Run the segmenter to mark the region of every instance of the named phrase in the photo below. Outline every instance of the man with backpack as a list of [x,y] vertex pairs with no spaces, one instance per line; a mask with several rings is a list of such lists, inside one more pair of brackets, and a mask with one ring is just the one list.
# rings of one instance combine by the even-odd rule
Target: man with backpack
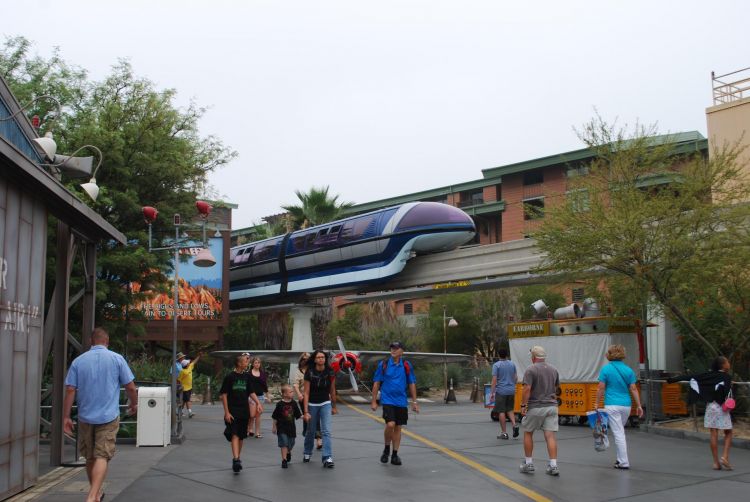
[[385,447],[380,459],[382,463],[387,463],[390,455],[391,465],[402,465],[398,452],[401,438],[401,427],[407,424],[408,416],[407,386],[412,398],[412,408],[415,413],[419,413],[419,407],[417,401],[416,378],[410,363],[402,358],[404,350],[401,342],[395,341],[390,344],[390,357],[378,363],[373,380],[371,409],[375,411],[378,405],[377,400],[378,391],[380,391],[385,425],[384,435]]

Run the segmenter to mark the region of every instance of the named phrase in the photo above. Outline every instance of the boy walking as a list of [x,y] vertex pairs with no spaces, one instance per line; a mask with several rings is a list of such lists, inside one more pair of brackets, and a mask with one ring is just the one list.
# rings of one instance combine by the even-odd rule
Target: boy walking
[[243,444],[243,440],[247,437],[249,428],[250,408],[249,401],[250,397],[262,408],[249,380],[249,376],[246,372],[250,359],[249,354],[245,353],[236,357],[234,370],[224,378],[220,392],[220,396],[224,410],[225,436],[231,443],[232,457],[232,470],[236,473],[243,469],[240,457]]
[[419,413],[419,407],[417,401],[416,378],[410,364],[402,358],[404,350],[401,342],[395,341],[390,344],[390,357],[378,364],[373,380],[371,408],[374,412],[377,408],[377,396],[380,389],[381,401],[383,408],[383,418],[385,422],[384,436],[385,446],[380,459],[382,463],[387,463],[390,454],[391,465],[402,465],[398,452],[401,438],[401,427],[407,424],[408,416],[407,386],[412,398],[412,408],[415,413]]
[[272,432],[277,435],[277,439],[281,454],[282,461],[281,468],[288,468],[288,462],[291,461],[291,452],[295,444],[296,432],[296,425],[295,421],[301,417],[301,411],[296,403],[292,398],[292,387],[288,384],[281,385],[282,399],[277,403],[272,415],[273,424],[272,428]]

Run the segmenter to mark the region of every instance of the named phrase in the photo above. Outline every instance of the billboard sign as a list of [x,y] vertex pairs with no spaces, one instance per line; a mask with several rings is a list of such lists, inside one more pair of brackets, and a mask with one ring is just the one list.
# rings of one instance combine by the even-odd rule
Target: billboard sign
[[[179,250],[180,260],[178,267],[179,291],[179,301],[176,309],[179,320],[204,321],[220,321],[223,317],[223,294],[224,247],[223,238],[209,238],[208,247],[217,262],[213,267],[198,267],[193,262],[203,244],[199,241],[189,241]],[[144,293],[146,297],[141,301],[135,303],[134,308],[142,313],[145,319],[152,321],[166,321],[174,319],[174,265],[166,276],[166,282],[145,290],[137,283],[132,284],[133,291]]]

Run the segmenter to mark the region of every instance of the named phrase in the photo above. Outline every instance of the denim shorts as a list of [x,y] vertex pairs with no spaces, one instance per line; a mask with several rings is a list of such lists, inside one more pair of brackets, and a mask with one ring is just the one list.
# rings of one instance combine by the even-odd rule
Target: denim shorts
[[295,438],[283,433],[278,433],[277,436],[278,448],[287,448],[290,450],[294,448],[295,442]]

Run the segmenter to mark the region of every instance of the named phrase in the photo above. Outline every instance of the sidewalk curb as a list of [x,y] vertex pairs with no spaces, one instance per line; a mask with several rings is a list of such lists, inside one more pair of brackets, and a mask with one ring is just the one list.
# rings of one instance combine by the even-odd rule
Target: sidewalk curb
[[[706,433],[661,427],[660,426],[643,424],[639,427],[641,431],[678,439],[684,439],[696,441],[709,442],[710,440],[710,435]],[[750,450],[750,439],[732,438],[732,446],[738,448],[746,449]],[[722,441],[721,435],[719,440]]]

